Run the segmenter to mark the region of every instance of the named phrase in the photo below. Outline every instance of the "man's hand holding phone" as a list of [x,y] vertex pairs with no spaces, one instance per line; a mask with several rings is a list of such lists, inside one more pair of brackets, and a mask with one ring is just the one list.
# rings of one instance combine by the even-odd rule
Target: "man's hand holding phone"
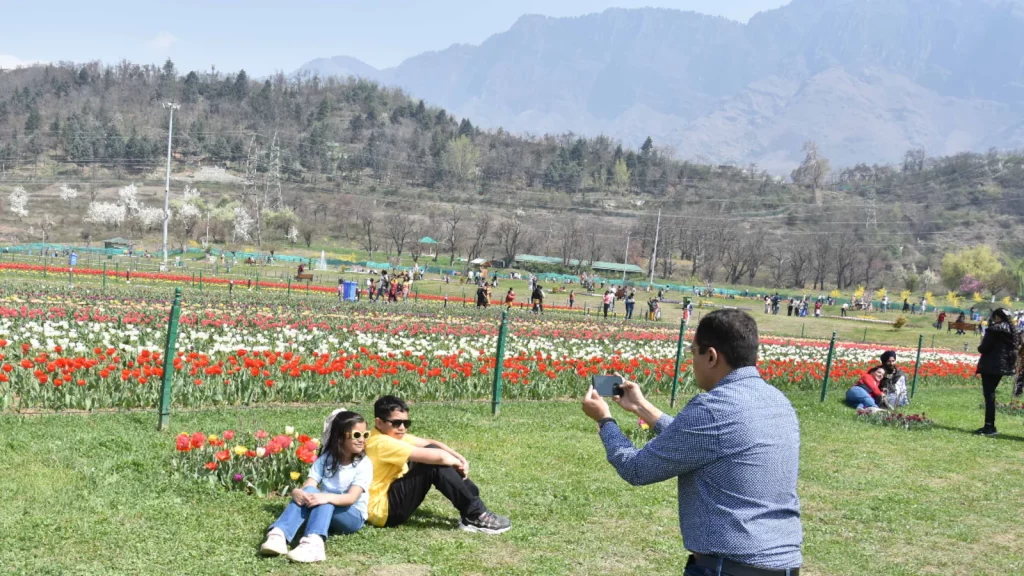
[[640,388],[636,383],[624,380],[618,390],[622,394],[613,396],[613,400],[622,408],[627,411],[639,415],[638,412],[647,402]]

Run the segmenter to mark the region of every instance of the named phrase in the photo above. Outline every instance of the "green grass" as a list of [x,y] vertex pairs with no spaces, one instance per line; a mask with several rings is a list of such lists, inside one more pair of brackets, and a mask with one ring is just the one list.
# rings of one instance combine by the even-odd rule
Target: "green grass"
[[[0,566],[13,573],[60,574],[655,574],[680,573],[686,556],[679,534],[674,482],[633,489],[620,480],[607,463],[594,427],[574,403],[507,404],[493,420],[485,403],[413,406],[417,433],[445,440],[468,456],[488,506],[513,518],[514,530],[496,538],[456,531],[456,516],[447,501],[433,493],[411,523],[398,529],[366,528],[356,535],[329,539],[327,563],[313,567],[290,566],[282,559],[260,559],[255,554],[265,529],[283,509],[285,501],[217,491],[167,476],[175,432],[263,427],[277,431],[290,424],[307,431],[318,429],[327,409],[262,409],[173,414],[170,433],[155,432],[155,413],[0,417]],[[806,575],[1010,574],[1024,571],[1022,524],[1024,419],[999,415],[1000,438],[977,438],[968,433],[981,424],[980,391],[971,389],[923,390],[913,405],[938,423],[934,429],[908,432],[857,423],[836,392],[821,406],[814,392],[790,395],[800,415],[802,438],[800,493],[804,515]]]

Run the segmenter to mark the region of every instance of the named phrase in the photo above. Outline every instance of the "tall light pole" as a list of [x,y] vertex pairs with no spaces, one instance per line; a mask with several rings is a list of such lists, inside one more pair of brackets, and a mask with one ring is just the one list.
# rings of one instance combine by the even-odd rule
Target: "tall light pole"
[[656,265],[657,249],[660,231],[661,210],[659,209],[656,231],[656,235],[654,243],[654,247],[652,256],[651,261],[651,268],[650,283],[653,289],[653,283]]
[[626,272],[626,266],[628,266],[628,250],[629,246],[630,232],[627,232],[627,237],[625,247],[624,262],[623,275],[622,279],[623,281],[623,285],[625,288]]
[[163,219],[163,264],[162,268],[166,271],[168,263],[168,227],[170,214],[169,209],[169,192],[171,169],[172,137],[173,133],[173,117],[174,111],[180,108],[179,104],[168,102],[163,104],[163,109],[170,109],[167,154],[167,161],[165,191],[165,201]]

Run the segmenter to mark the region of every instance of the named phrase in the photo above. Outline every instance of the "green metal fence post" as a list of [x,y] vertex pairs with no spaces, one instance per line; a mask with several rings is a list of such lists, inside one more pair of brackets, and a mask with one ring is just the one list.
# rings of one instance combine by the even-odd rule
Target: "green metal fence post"
[[685,318],[680,320],[680,327],[675,364],[675,369],[673,378],[673,382],[670,399],[670,407],[674,408],[676,401],[680,374],[679,373],[682,360],[685,334],[686,324]]
[[45,259],[44,261],[44,265],[43,276],[45,279],[47,276],[47,271],[48,263]]
[[170,313],[166,343],[165,345],[159,414],[158,430],[162,431],[168,427],[171,402],[171,384],[174,372],[173,362],[178,329],[178,322],[180,314],[182,289],[177,286]]
[[199,290],[203,292],[203,273],[201,270],[199,273]]
[[822,387],[821,397],[820,401],[823,403],[827,394],[828,385],[835,346],[836,338],[836,332],[833,332],[828,353]]
[[915,364],[913,379],[911,388],[910,397],[913,398],[916,390],[916,383],[917,381],[921,354],[921,350],[923,343],[924,337],[922,333],[919,337],[919,342]]
[[287,283],[287,295],[290,296],[291,294],[291,279],[289,276]]
[[103,262],[103,270],[102,287],[105,292],[107,281],[107,264]]
[[934,349],[935,345],[935,335],[933,334],[931,338],[931,348]]
[[866,343],[867,332],[867,328],[865,328],[862,340],[863,343]]
[[116,279],[119,275],[119,262],[115,262],[115,277]]
[[503,366],[505,342],[507,333],[508,313],[506,309],[502,314],[501,325],[499,331],[498,342],[495,361],[492,395],[492,416],[498,416],[500,412]]
[[802,324],[801,333],[801,338],[804,338],[805,336],[805,330],[806,324],[804,323]]

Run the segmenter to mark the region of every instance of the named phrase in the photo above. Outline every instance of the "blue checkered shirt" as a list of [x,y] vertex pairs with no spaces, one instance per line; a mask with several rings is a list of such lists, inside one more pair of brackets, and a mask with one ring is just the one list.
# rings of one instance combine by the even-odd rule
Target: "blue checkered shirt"
[[664,414],[654,426],[657,436],[639,451],[614,423],[605,424],[600,433],[609,461],[624,480],[637,487],[677,477],[680,527],[685,547],[692,552],[723,557],[740,563],[770,569],[796,568],[802,565],[802,533],[797,486],[799,459],[799,424],[793,407],[783,394],[760,378],[757,368],[749,367],[733,371],[711,391],[694,397],[675,418]]

